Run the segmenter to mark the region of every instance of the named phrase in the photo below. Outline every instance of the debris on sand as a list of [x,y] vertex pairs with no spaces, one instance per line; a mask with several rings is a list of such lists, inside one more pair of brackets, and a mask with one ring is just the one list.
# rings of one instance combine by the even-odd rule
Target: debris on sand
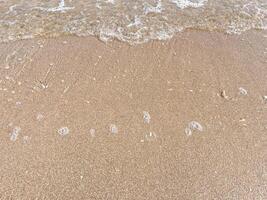
[[189,123],[188,126],[191,130],[194,130],[203,131],[203,128],[201,124],[195,121],[193,121]]
[[25,144],[29,142],[31,138],[32,137],[27,136],[23,136],[23,143]]
[[91,136],[91,137],[95,137],[95,134],[96,130],[92,128],[91,128],[89,132]]
[[188,136],[192,135],[193,131],[197,131],[202,132],[203,130],[203,128],[201,124],[195,121],[191,121],[185,129],[185,134]]
[[41,114],[39,112],[36,117],[37,120],[40,121],[45,117]]
[[241,87],[239,89],[239,94],[242,95],[247,95],[248,94],[247,90]]
[[190,128],[186,127],[185,129],[185,133],[187,136],[191,136],[192,134],[192,130]]
[[153,132],[149,132],[149,134],[145,134],[147,135],[145,137],[147,141],[152,141],[157,139],[157,135]]
[[223,89],[220,93],[220,96],[223,98],[228,100],[229,98],[230,97],[226,95],[226,91],[224,90]]
[[19,127],[15,127],[11,133],[10,134],[10,140],[14,142],[15,141],[16,141],[20,131],[21,131],[21,128]]
[[115,124],[111,124],[110,127],[110,132],[113,134],[117,134],[118,133],[118,129],[116,125]]
[[263,96],[263,99],[266,104],[267,102],[267,95]]
[[143,112],[143,117],[144,123],[150,123],[151,117],[149,113],[150,112],[144,111]]
[[68,127],[60,127],[62,128],[58,129],[58,133],[62,136],[68,135],[70,131],[69,131]]

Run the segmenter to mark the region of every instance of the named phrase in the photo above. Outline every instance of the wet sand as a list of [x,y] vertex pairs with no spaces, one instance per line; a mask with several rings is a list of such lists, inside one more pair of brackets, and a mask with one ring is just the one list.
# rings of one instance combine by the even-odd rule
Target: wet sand
[[103,43],[92,37],[63,37],[52,39],[33,39],[0,44],[0,124],[1,128],[0,137],[0,199],[160,199],[264,199],[267,195],[267,159],[266,155],[267,125],[267,77],[266,32],[249,31],[241,35],[229,35],[190,30],[179,34],[169,41],[156,41],[136,46],[132,46],[119,42]]

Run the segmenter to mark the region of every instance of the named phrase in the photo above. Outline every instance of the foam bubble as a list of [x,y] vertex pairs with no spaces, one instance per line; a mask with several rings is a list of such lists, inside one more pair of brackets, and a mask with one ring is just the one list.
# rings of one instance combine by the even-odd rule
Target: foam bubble
[[65,11],[74,9],[74,7],[67,7],[65,6],[65,2],[64,0],[60,0],[60,1],[57,7],[49,8],[39,7],[35,7],[35,9],[37,9],[48,12],[65,12]]
[[146,3],[146,2],[142,5],[144,5],[144,12],[145,14],[152,13],[161,13],[163,9],[161,0],[158,0],[157,3],[157,5],[155,7],[150,5],[151,4]]
[[196,8],[204,6],[204,2],[205,3],[209,0],[171,0],[171,2],[175,3],[178,8],[183,9],[187,8],[188,7]]
[[106,0],[107,3],[115,4],[115,0]]
[[134,20],[135,21],[126,26],[129,27],[136,26],[137,27],[141,25],[142,25],[141,18],[139,16],[135,16]]

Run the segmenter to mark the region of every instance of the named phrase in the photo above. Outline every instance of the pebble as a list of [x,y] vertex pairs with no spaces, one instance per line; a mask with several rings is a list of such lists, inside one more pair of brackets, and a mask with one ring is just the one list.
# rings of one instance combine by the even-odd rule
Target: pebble
[[147,133],[145,137],[147,141],[152,141],[157,139],[157,134],[156,136],[155,132],[149,132],[149,133],[148,135]]
[[91,136],[94,137],[95,137],[95,134],[96,130],[92,128],[91,127],[90,131],[89,131]]
[[224,90],[222,90],[220,94],[221,97],[225,99],[229,99],[230,98],[226,95],[226,91]]
[[143,110],[143,115],[144,123],[150,123],[151,117],[149,113],[150,112],[144,111]]
[[111,124],[110,127],[110,132],[113,134],[117,134],[118,133],[118,129],[116,125],[115,124]]
[[192,131],[193,130],[203,131],[203,128],[201,124],[195,121],[190,122],[188,125],[188,129],[189,127]]
[[37,120],[40,121],[45,117],[41,114],[39,112],[36,117]]
[[10,134],[10,140],[14,142],[15,141],[16,141],[20,131],[21,131],[21,128],[19,127],[15,127],[11,133]]
[[185,129],[185,133],[187,136],[191,136],[192,134],[192,130],[190,128],[186,127]]
[[29,136],[24,136],[23,138],[23,142],[24,144],[28,142],[29,142],[30,138]]
[[23,103],[19,101],[18,102],[17,100],[16,105],[21,105]]

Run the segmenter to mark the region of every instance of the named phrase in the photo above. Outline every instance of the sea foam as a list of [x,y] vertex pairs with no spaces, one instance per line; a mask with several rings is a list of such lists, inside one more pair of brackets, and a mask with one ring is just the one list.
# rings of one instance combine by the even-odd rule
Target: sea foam
[[209,0],[171,0],[171,2],[175,3],[178,8],[183,9],[187,8],[188,7],[196,8],[204,6],[204,2],[205,3]]
[[1,3],[0,24],[0,42],[39,37],[56,37],[62,35],[74,35],[83,37],[88,36],[95,36],[105,42],[111,41],[115,39],[132,44],[138,44],[154,40],[167,40],[171,38],[178,32],[188,29],[198,29],[212,31],[218,31],[233,34],[240,34],[245,31],[253,29],[259,29],[264,30],[267,26],[266,18],[267,14],[266,7],[266,3],[262,0],[244,0],[240,1],[218,0],[209,1],[205,0],[141,0],[137,1],[127,0],[120,1],[116,0],[75,1],[69,1],[59,0],[55,1],[21,0],[11,1],[5,1]]

